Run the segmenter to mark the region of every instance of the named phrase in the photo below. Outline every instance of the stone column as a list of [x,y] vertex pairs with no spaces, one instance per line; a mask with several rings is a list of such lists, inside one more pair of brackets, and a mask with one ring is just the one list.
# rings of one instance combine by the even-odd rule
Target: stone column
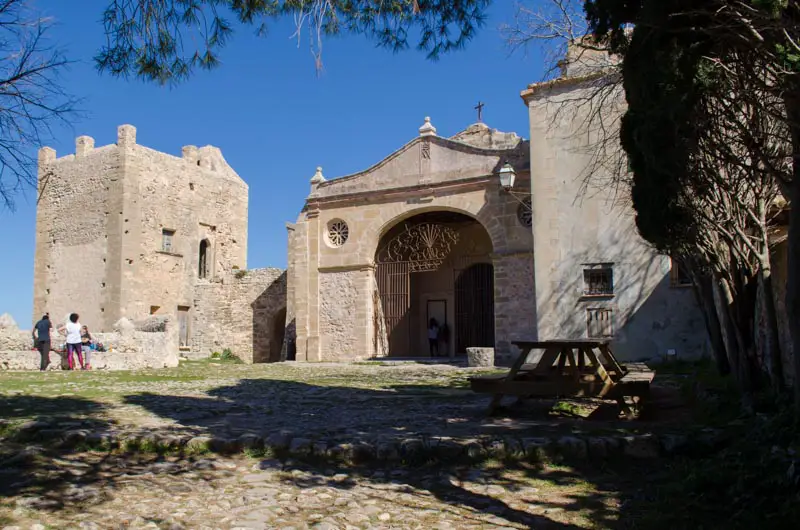
[[308,213],[307,218],[308,262],[307,276],[308,280],[308,302],[307,306],[308,332],[306,343],[306,361],[311,362],[321,362],[319,318],[319,261],[320,229],[319,211],[315,210]]
[[503,363],[515,357],[519,351],[510,342],[517,340],[532,340],[537,336],[536,321],[536,307],[533,268],[533,255],[528,251],[510,252],[492,255],[494,269],[495,337],[496,351],[499,362]]

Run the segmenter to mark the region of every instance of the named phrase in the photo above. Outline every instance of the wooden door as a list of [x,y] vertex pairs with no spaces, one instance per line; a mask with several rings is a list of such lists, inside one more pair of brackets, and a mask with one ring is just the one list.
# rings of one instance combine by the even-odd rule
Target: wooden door
[[460,354],[465,353],[467,347],[494,347],[494,302],[493,265],[486,263],[478,263],[456,272],[455,289],[455,302],[456,352]]
[[178,306],[179,340],[179,348],[189,348],[189,307],[183,306]]

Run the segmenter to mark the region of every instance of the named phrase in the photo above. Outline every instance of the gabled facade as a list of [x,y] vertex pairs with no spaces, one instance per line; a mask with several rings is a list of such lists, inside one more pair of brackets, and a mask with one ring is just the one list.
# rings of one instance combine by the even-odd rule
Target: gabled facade
[[479,123],[450,138],[441,137],[427,118],[418,136],[374,166],[356,174],[330,180],[324,178],[320,168],[311,180],[311,192],[296,223],[289,226],[288,326],[296,336],[296,359],[308,361],[341,361],[389,355],[403,357],[429,356],[432,350],[426,333],[432,318],[441,330],[435,354],[454,355],[471,346],[496,346],[499,351],[511,351],[511,340],[529,338],[534,325],[532,233],[526,191],[522,199],[501,190],[497,173],[507,161],[516,168],[518,189],[529,190],[528,166],[529,146],[515,134],[499,132]]

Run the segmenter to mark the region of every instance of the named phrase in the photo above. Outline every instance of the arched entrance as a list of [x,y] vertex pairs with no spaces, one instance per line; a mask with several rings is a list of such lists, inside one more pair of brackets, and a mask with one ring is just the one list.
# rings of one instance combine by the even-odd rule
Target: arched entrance
[[[452,212],[428,212],[406,219],[392,228],[381,238],[376,255],[376,308],[375,319],[376,349],[378,353],[395,357],[426,357],[435,354],[450,356],[465,353],[467,346],[494,346],[494,321],[493,268],[491,262],[492,243],[489,235],[479,222],[465,215]],[[435,349],[429,343],[429,327],[433,318],[439,331]]]
[[286,308],[284,308],[275,313],[272,322],[272,331],[270,341],[269,362],[280,362],[285,335],[286,319]]

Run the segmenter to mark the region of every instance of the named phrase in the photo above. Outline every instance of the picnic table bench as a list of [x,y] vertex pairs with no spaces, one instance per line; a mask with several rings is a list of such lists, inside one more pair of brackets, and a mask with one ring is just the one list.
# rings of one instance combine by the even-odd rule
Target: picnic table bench
[[[521,398],[542,397],[590,397],[615,400],[625,414],[632,417],[633,411],[625,398],[630,398],[636,406],[647,397],[655,373],[643,363],[628,363],[623,365],[617,361],[610,348],[610,340],[579,339],[575,340],[519,341],[512,343],[522,351],[508,373],[476,376],[469,379],[473,392],[493,394],[488,413],[493,414],[505,394]],[[545,350],[536,364],[528,364],[528,358],[533,350]]]

